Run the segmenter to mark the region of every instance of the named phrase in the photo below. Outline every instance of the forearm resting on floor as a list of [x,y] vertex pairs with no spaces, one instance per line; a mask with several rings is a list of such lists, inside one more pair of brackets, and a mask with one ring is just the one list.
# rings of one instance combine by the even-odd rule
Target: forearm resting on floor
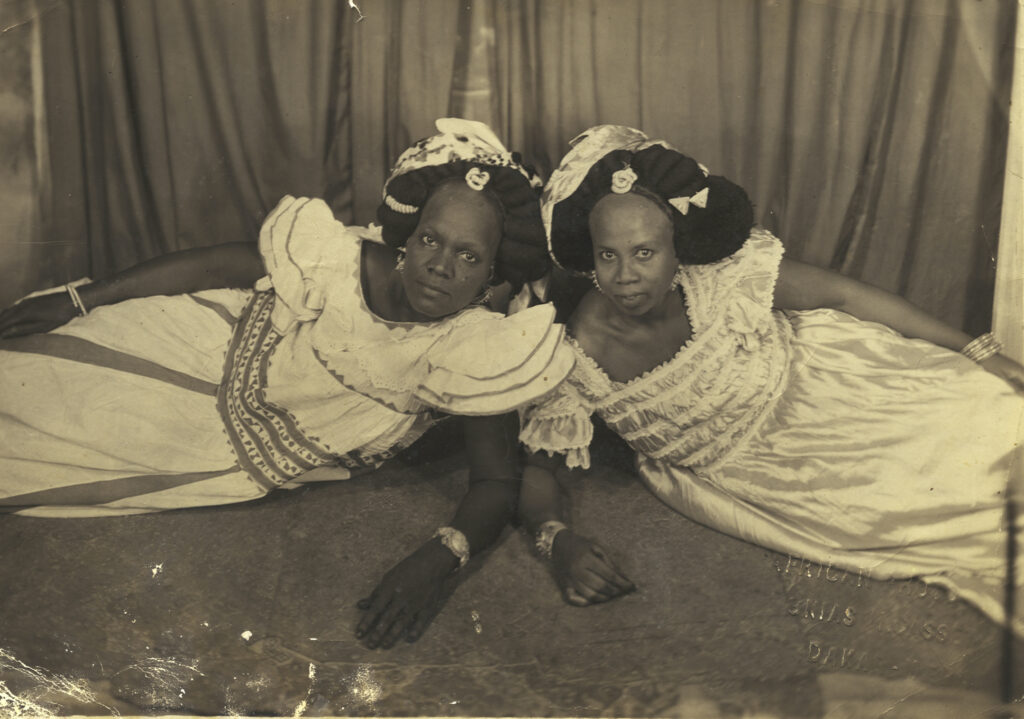
[[520,489],[519,508],[519,517],[523,524],[531,534],[536,534],[543,523],[550,521],[564,521],[560,487],[554,474],[559,460],[538,453],[530,456],[524,471]]

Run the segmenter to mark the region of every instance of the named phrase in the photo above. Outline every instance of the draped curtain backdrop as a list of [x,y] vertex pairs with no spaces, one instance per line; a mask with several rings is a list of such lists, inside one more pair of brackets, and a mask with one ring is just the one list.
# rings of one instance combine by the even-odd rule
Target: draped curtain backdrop
[[483,120],[548,173],[577,133],[593,123],[623,123],[662,138],[748,189],[760,223],[783,238],[789,256],[832,268],[895,291],[950,323],[977,334],[989,327],[1006,153],[1016,3],[957,0],[420,0],[291,1],[163,0],[37,0],[41,91],[37,120],[40,158],[38,248],[3,270],[10,294],[31,290],[23,278],[49,285],[87,274],[100,276],[169,250],[255,238],[261,219],[285,193],[325,196],[344,221],[372,222],[386,170],[408,143],[431,132],[433,118],[453,114]]

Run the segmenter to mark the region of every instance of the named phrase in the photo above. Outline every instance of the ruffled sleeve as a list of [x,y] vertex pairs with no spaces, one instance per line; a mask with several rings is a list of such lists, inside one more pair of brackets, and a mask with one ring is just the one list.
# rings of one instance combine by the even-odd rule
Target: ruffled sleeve
[[508,317],[494,314],[483,320],[457,327],[430,347],[426,354],[426,373],[414,394],[421,400],[448,413],[464,415],[490,415],[508,412],[535,401],[555,388],[572,370],[575,356],[562,341],[564,327],[554,322],[555,312],[553,305],[545,304],[524,310]]
[[550,455],[565,454],[566,465],[571,468],[578,467],[586,469],[590,467],[589,447],[593,437],[592,409],[570,379],[562,383],[539,402],[524,411],[519,439],[522,444],[532,452],[546,452]]
[[359,236],[335,218],[329,206],[322,199],[285,196],[263,222],[259,238],[259,247],[267,272],[266,276],[257,281],[255,289],[259,291],[273,290],[277,298],[272,316],[273,326],[280,332],[286,332],[294,323],[314,320],[320,315],[325,303],[325,289],[341,275],[350,275],[359,255]]
[[769,330],[772,324],[771,315],[775,286],[784,249],[782,243],[768,231],[756,227],[740,250],[721,262],[688,268],[696,299],[700,299],[699,306],[693,309],[701,325],[710,324],[721,312],[727,328],[738,335],[741,346],[752,351],[759,347],[761,334]]

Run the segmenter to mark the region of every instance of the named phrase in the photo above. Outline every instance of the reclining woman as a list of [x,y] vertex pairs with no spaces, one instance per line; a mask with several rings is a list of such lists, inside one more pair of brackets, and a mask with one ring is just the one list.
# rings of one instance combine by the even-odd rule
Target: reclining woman
[[521,492],[521,513],[546,553],[554,552],[556,575],[568,601],[583,604],[611,599],[634,587],[600,547],[564,528],[550,455],[563,454],[569,466],[588,467],[594,412],[635,450],[640,478],[662,501],[693,520],[755,544],[879,578],[918,577],[950,588],[996,619],[1003,619],[1006,554],[1005,501],[1024,422],[1024,367],[1002,355],[990,334],[974,340],[891,294],[834,273],[783,258],[781,241],[753,224],[753,210],[744,190],[662,143],[628,127],[602,126],[586,130],[549,180],[541,203],[553,259],[563,268],[591,275],[595,286],[584,296],[568,321],[569,344],[578,361],[568,380],[526,414],[520,440],[533,452]]
[[451,522],[390,571],[361,606],[365,611],[356,633],[371,647],[417,638],[441,604],[442,579],[495,539],[514,512],[519,470],[508,460],[515,457],[515,408],[549,391],[572,367],[550,306],[537,306],[507,317],[485,308],[491,287],[508,281],[514,288],[543,275],[549,268],[538,204],[539,179],[481,123],[446,118],[437,122],[438,133],[403,152],[386,183],[378,217],[383,230],[343,226],[322,200],[285,197],[265,220],[258,240],[184,251],[151,260],[104,280],[26,299],[0,315],[0,506],[22,515],[72,517],[139,513],[246,501],[303,481],[303,473],[323,465],[354,473],[370,470],[413,442],[445,414],[479,415],[464,425],[472,480]]

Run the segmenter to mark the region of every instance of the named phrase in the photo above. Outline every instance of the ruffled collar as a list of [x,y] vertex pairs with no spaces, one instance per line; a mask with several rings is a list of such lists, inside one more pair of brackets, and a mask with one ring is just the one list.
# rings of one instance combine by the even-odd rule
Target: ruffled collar
[[483,307],[471,307],[434,322],[409,322],[388,320],[374,313],[367,303],[361,279],[362,242],[375,241],[373,237],[360,235],[359,240],[347,246],[349,256],[343,265],[348,267],[326,290],[323,310],[311,327],[311,342],[318,357],[327,369],[358,391],[369,393],[375,388],[386,391],[389,404],[398,404],[394,394],[410,396],[419,385],[428,370],[426,356],[430,347],[456,329],[501,316]]

